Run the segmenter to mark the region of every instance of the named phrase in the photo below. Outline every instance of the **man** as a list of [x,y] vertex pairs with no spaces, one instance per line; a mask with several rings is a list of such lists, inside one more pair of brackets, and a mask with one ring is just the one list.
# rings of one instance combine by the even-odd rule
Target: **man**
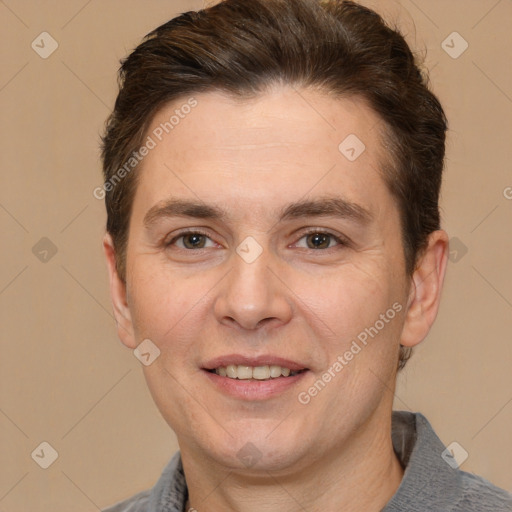
[[438,201],[444,159],[446,120],[438,100],[429,90],[402,35],[386,26],[377,14],[352,2],[305,0],[227,0],[202,12],[185,14],[154,30],[122,64],[120,91],[104,137],[103,156],[108,220],[104,246],[110,275],[111,293],[120,340],[141,357],[148,386],[164,418],[176,433],[180,447],[154,488],[115,506],[108,511],[242,511],[512,511],[512,497],[481,478],[461,472],[446,461],[445,448],[421,414],[391,413],[397,371],[405,364],[412,348],[425,338],[437,314],[447,259],[448,237],[440,227]]

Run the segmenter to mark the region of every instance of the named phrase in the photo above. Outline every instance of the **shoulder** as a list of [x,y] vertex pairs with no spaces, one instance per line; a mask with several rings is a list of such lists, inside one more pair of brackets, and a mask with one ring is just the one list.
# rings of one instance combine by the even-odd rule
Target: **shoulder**
[[[482,477],[462,470],[458,468],[452,468],[447,464],[440,462],[443,456],[439,457],[439,451],[443,450],[443,455],[447,450],[434,432],[426,418],[420,414],[416,414],[416,420],[417,427],[423,438],[431,438],[428,442],[429,447],[433,448],[430,454],[435,453],[436,463],[431,467],[439,474],[444,474],[444,482],[446,487],[442,492],[453,498],[453,512],[512,512],[512,494],[496,486],[489,481]],[[436,442],[439,447],[435,448]]]
[[151,490],[146,490],[139,493],[128,499],[102,510],[102,512],[150,512],[148,507]]
[[383,512],[422,512],[427,510],[441,512],[512,512],[512,495],[483,478],[461,470],[449,455],[448,450],[441,441],[426,418],[419,413],[400,412],[393,412],[393,448],[404,469],[404,475],[401,483],[395,494],[385,508]]
[[462,495],[455,508],[455,512],[512,512],[512,494],[502,489],[497,487],[490,482],[479,476],[460,471],[461,483],[463,490]]

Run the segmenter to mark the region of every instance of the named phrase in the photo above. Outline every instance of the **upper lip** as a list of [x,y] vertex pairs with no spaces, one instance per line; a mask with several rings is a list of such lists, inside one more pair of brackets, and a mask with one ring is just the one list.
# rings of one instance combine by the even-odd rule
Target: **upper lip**
[[272,355],[261,355],[256,357],[252,356],[247,356],[239,354],[230,354],[214,358],[204,363],[202,367],[206,370],[212,370],[230,365],[239,365],[255,367],[269,365],[267,366],[275,365],[290,369],[292,371],[297,371],[307,369],[306,365],[285,358]]

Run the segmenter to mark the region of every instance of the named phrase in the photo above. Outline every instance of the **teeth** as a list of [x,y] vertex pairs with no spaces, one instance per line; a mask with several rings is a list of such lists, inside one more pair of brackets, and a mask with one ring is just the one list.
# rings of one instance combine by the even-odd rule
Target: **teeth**
[[240,379],[251,379],[253,376],[253,369],[252,367],[239,365],[237,368],[237,377]]
[[255,379],[260,380],[269,379],[270,377],[270,370],[269,366],[261,366],[257,367],[254,367],[252,371],[252,377]]
[[226,373],[227,377],[232,378],[237,378],[238,373],[237,370],[237,366],[233,365],[228,365],[226,368]]
[[280,377],[282,372],[282,368],[281,367],[276,365],[272,365],[271,367],[270,365],[270,376],[271,378],[275,378]]
[[254,367],[243,365],[229,365],[226,367],[220,367],[214,370],[217,375],[234,379],[247,380],[252,379],[261,380],[265,380],[273,378],[278,378],[282,376],[286,377],[296,375],[297,371],[292,372],[289,368],[285,368],[277,365],[267,365]]

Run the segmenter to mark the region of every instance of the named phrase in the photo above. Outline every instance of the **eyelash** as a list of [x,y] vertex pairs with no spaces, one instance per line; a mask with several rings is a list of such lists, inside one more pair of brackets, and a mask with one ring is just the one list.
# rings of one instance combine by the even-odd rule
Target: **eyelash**
[[[165,247],[169,247],[175,243],[178,240],[188,235],[195,234],[201,235],[211,239],[211,238],[208,233],[207,233],[199,228],[196,229],[184,231],[180,233],[167,242],[164,242]],[[193,251],[190,249],[184,249],[182,250]]]
[[[321,229],[310,229],[309,231],[303,232],[298,240],[313,234],[325,235],[331,237],[340,246],[349,246],[349,241],[345,238],[328,231]],[[208,238],[213,241],[207,232],[204,231],[199,228],[196,229],[184,231],[180,233],[167,242],[164,242],[164,246],[167,248],[171,246],[178,240],[188,235],[197,234]],[[311,249],[307,248],[307,250],[316,251],[326,251],[335,248],[333,247],[329,247],[326,249]],[[195,249],[185,249],[179,248],[180,250],[189,251],[199,251],[205,248]]]
[[301,239],[306,236],[313,234],[318,234],[330,236],[332,238],[341,245],[348,245],[348,239],[340,235],[337,235],[330,231],[321,229],[320,228],[314,229],[314,228],[302,233],[300,239]]

